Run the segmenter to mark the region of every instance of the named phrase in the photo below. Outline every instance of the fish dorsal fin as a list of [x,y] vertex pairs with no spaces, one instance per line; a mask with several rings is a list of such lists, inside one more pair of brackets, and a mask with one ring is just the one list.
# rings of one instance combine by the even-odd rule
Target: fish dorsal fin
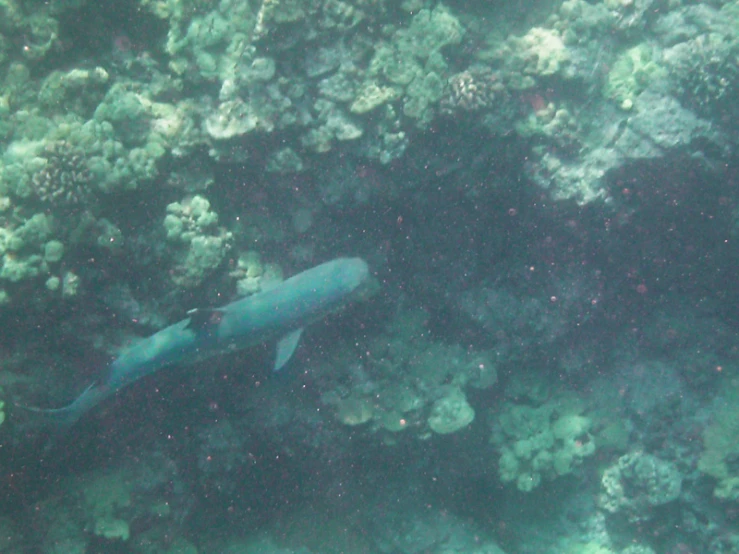
[[187,313],[189,321],[185,328],[200,331],[220,323],[225,313],[223,309],[200,309],[196,308],[188,311]]
[[278,371],[289,361],[298,345],[303,329],[299,328],[289,333],[278,341],[275,361],[273,369],[274,371]]

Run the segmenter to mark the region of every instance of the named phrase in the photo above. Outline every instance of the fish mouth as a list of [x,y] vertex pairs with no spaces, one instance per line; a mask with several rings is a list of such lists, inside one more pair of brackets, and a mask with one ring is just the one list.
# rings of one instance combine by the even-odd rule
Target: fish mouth
[[352,260],[357,262],[352,265],[350,279],[354,281],[352,291],[352,299],[363,301],[368,299],[378,293],[381,287],[380,281],[371,274],[368,264],[362,258],[357,258]]

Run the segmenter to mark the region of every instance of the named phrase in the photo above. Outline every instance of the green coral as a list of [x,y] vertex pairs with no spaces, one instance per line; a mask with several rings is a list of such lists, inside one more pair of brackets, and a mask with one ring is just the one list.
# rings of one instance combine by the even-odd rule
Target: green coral
[[318,116],[316,120],[318,125],[308,131],[301,139],[303,146],[315,152],[322,153],[330,151],[336,141],[342,142],[355,140],[363,137],[364,131],[358,122],[354,120],[333,102],[325,99],[319,99],[313,104]]
[[229,276],[236,279],[236,287],[238,296],[245,296],[257,293],[268,289],[274,286],[283,280],[283,274],[281,268],[275,264],[263,263],[258,252],[254,251],[247,251],[239,255],[236,265],[236,268],[229,272]]
[[74,68],[68,71],[61,71],[57,70],[50,73],[42,83],[38,93],[38,99],[41,105],[50,110],[57,110],[62,104],[67,111],[73,111],[79,114],[84,114],[88,112],[91,106],[96,106],[103,98],[110,76],[108,72],[102,67],[97,67],[90,69]]
[[570,53],[560,32],[555,29],[539,27],[533,27],[524,36],[510,36],[503,41],[497,40],[492,40],[489,48],[479,53],[476,57],[483,62],[488,62],[492,61],[503,66],[498,75],[506,87],[512,90],[526,90],[535,88],[541,80],[555,75],[562,76],[570,61]]
[[[12,115],[15,131],[15,140],[8,144],[0,160],[3,182],[9,194],[22,199],[37,197],[45,201],[78,203],[93,193],[107,193],[135,189],[142,183],[154,179],[159,173],[158,165],[169,148],[177,156],[188,152],[192,144],[194,108],[188,103],[170,104],[152,101],[148,96],[149,92],[133,92],[128,86],[119,83],[111,87],[95,110],[91,120],[72,112],[48,117],[38,115],[38,110],[27,112],[20,110]],[[51,96],[55,91],[46,91]]]
[[[153,553],[170,552],[164,545],[179,541],[165,490],[167,481],[172,478],[172,473],[162,468],[160,460],[153,464],[137,460],[137,463],[104,470],[89,471],[79,475],[66,478],[61,481],[56,492],[49,495],[38,506],[35,523],[44,552],[52,553],[71,552],[89,552],[93,544],[106,550],[121,550],[124,542],[132,542],[127,550]],[[137,486],[145,480],[147,487]],[[162,540],[166,534],[169,541]]]
[[399,50],[423,59],[449,45],[458,44],[461,40],[464,33],[464,28],[454,15],[441,3],[431,10],[422,9],[412,18],[411,24],[407,30],[400,31],[398,35],[398,46]]
[[436,401],[432,407],[428,420],[429,429],[438,434],[450,434],[458,431],[466,427],[474,420],[475,414],[474,410],[469,404],[463,392],[458,388],[453,388],[442,398]]
[[297,173],[303,171],[305,165],[302,159],[296,151],[289,147],[285,147],[270,154],[270,155],[265,167],[267,172],[283,174]]
[[[44,302],[50,295],[56,297],[69,298],[77,294],[79,287],[79,277],[70,270],[60,272],[60,263],[66,254],[66,245],[58,238],[60,225],[59,220],[41,211],[28,217],[24,210],[10,203],[6,205],[0,198],[0,305],[7,304],[14,300]],[[19,290],[17,285],[22,283],[26,284],[35,280],[38,285],[45,284],[35,292],[46,294],[23,295],[13,296],[13,291]]]
[[[427,325],[427,314],[422,310],[406,310],[397,315],[388,325],[386,332],[360,347],[361,351],[371,353],[363,367],[357,368],[357,353],[354,346],[344,350],[342,358],[331,360],[320,372],[325,372],[326,380],[336,380],[338,366],[349,368],[353,375],[349,388],[343,381],[321,396],[324,403],[336,408],[362,406],[361,418],[352,417],[352,421],[368,418],[371,423],[366,428],[372,432],[388,431],[381,436],[388,444],[395,441],[387,433],[395,434],[405,430],[413,430],[418,438],[429,439],[435,434],[448,434],[461,430],[473,421],[475,414],[464,393],[470,388],[487,389],[497,382],[496,367],[488,352],[475,352],[458,345],[448,345],[431,339]],[[362,403],[348,399],[361,399]],[[366,403],[371,404],[371,411]]]
[[550,76],[560,72],[569,59],[569,53],[560,35],[556,30],[538,27],[534,27],[521,37],[509,37],[506,52],[513,57],[510,64],[523,74],[537,76]]
[[[60,48],[60,33],[58,16],[62,10],[57,2],[32,2],[4,1],[0,4],[0,20],[2,20],[2,36],[15,40],[22,37],[22,48],[17,48],[18,53],[26,60],[34,63],[42,60],[51,52]],[[79,8],[85,0],[76,0],[68,3],[70,9]],[[4,56],[0,55],[0,63]]]
[[23,222],[15,230],[0,229],[0,279],[13,283],[18,283],[27,279],[32,279],[49,270],[44,258],[47,241],[52,236],[52,219],[43,213],[37,213]]
[[368,68],[368,81],[360,88],[351,108],[354,113],[365,113],[399,97],[403,97],[403,111],[405,115],[422,123],[429,121],[433,114],[433,108],[442,97],[447,66],[441,51],[446,46],[460,43],[464,32],[463,27],[450,11],[441,4],[432,10],[422,9],[413,17],[409,26],[396,32],[392,41],[378,46]]
[[253,104],[247,103],[240,99],[234,99],[222,103],[209,115],[205,121],[204,129],[211,138],[222,141],[231,139],[257,130],[268,132],[274,130],[269,119],[260,117]]
[[82,494],[89,513],[96,522],[117,519],[116,512],[131,505],[130,481],[124,473],[111,472],[113,473],[88,474],[84,476],[79,490]]
[[393,101],[400,97],[401,93],[398,89],[392,86],[382,86],[373,81],[368,81],[358,91],[350,107],[350,112],[358,114],[363,114],[373,110],[384,103]]
[[172,253],[175,264],[171,277],[175,285],[186,288],[194,287],[202,283],[204,279],[220,266],[231,246],[232,234],[218,225],[218,214],[211,210],[210,202],[203,196],[197,195],[179,202],[170,203],[167,207],[167,214],[162,222],[168,240],[175,247]]
[[599,499],[600,506],[610,513],[620,513],[633,523],[641,523],[652,518],[654,508],[674,501],[681,495],[682,477],[679,470],[673,463],[643,452],[632,452],[622,456],[611,466],[602,473],[602,492]]
[[721,16],[731,23],[696,36],[668,48],[664,52],[663,59],[671,74],[672,79],[676,84],[676,91],[682,103],[696,112],[714,121],[719,120],[728,121],[733,119],[732,101],[739,89],[739,67],[736,60],[739,56],[739,37],[735,30],[739,27],[738,9],[736,5],[728,4],[721,9]]
[[713,415],[712,423],[704,430],[703,437],[704,448],[698,463],[698,469],[704,473],[714,478],[717,482],[714,492],[715,497],[726,500],[739,501],[739,475],[734,462],[739,456],[739,442],[737,438],[739,434],[739,386],[735,379],[727,379],[726,386],[722,388],[723,392],[716,401],[717,405]]
[[604,89],[604,95],[618,103],[622,109],[628,110],[632,107],[635,99],[650,83],[663,78],[667,75],[667,71],[653,60],[652,46],[645,44],[640,44],[622,53],[615,61],[608,74]]
[[[222,78],[221,71],[230,66],[249,42],[244,30],[252,31],[256,24],[256,16],[249,3],[226,0],[211,5],[203,4],[202,9],[182,3],[176,2],[169,4],[168,9],[156,8],[153,2],[148,1],[162,17],[168,20],[169,28],[165,50],[171,56],[170,67],[176,74],[185,76],[189,79],[205,80]],[[236,52],[236,57],[230,61],[223,55],[227,52]]]
[[501,479],[506,482],[515,482],[518,489],[527,492],[535,488],[545,480],[551,480],[570,473],[588,457],[595,453],[595,442],[590,432],[592,425],[590,418],[584,415],[584,406],[575,396],[566,392],[559,392],[540,405],[531,405],[508,402],[503,405],[495,431],[491,440],[500,449],[499,472]]
[[536,138],[547,146],[541,145],[534,150],[534,155],[541,155],[548,150],[552,150],[552,145],[556,146],[556,150],[571,152],[577,151],[582,145],[581,133],[577,119],[565,106],[557,106],[552,101],[541,109],[531,112],[527,118],[515,122],[515,128],[518,134],[525,138]]
[[371,400],[367,398],[351,396],[350,397],[338,399],[336,406],[336,418],[342,423],[346,425],[353,426],[361,425],[370,421],[374,417],[375,413],[374,406]]
[[426,120],[433,112],[429,109],[440,101],[444,91],[444,83],[439,75],[433,71],[430,72],[413,80],[406,89],[403,112],[407,116],[419,120]]

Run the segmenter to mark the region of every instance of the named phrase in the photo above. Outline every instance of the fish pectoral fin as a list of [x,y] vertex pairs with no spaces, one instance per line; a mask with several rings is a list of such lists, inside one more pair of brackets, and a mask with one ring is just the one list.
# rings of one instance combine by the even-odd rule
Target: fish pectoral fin
[[200,309],[196,308],[188,311],[187,313],[189,320],[188,324],[183,328],[188,329],[192,329],[196,331],[200,331],[208,327],[219,324],[222,319],[225,312],[221,309]]
[[275,361],[273,369],[275,371],[279,370],[289,361],[298,345],[303,329],[302,327],[291,332],[278,341]]

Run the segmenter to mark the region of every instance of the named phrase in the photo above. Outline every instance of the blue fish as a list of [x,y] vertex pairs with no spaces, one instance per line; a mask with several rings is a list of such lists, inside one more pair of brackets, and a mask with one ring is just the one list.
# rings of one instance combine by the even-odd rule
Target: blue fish
[[45,415],[49,423],[64,428],[71,426],[91,409],[120,390],[141,378],[169,365],[182,362],[190,363],[242,349],[271,340],[278,340],[274,371],[279,370],[288,362],[297,346],[304,326],[328,315],[370,290],[373,282],[366,262],[359,258],[338,258],[295,275],[269,290],[239,300],[217,309],[189,311],[187,318],[167,327],[123,351],[108,367],[105,378],[93,383],[70,405],[57,409],[25,408]]

